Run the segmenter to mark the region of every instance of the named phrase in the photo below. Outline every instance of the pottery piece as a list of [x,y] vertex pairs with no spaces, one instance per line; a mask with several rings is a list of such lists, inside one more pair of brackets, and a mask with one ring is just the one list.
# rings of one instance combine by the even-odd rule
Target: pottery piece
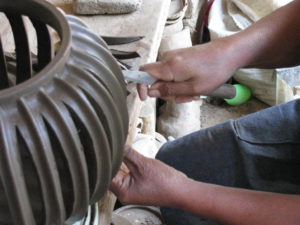
[[[45,1],[35,0],[1,0],[0,5],[0,11],[5,13],[11,25],[16,45],[16,61],[8,66],[4,47],[0,44],[0,152],[0,224],[30,225],[41,224],[62,224],[66,222],[71,223],[79,220],[86,215],[89,205],[98,201],[108,188],[111,179],[118,170],[122,160],[123,148],[128,128],[128,114],[126,104],[126,89],[123,75],[116,61],[107,49],[106,43],[91,31],[78,19],[72,16],[65,16],[52,5]],[[25,28],[23,18],[25,16],[30,19],[36,31],[38,50],[37,55],[32,57],[32,46],[29,45],[28,34]],[[60,40],[60,46],[55,55],[50,33],[49,26],[56,31]],[[36,64],[32,64],[35,56]]]
[[130,222],[124,217],[114,213],[112,216],[112,223],[110,224],[117,225],[132,225],[132,223]]
[[145,224],[154,225],[164,225],[163,219],[161,215],[160,211],[158,207],[148,206],[128,205],[129,206],[124,206],[114,211],[115,214],[121,216],[126,219],[133,225],[141,225]]
[[163,107],[163,113],[159,117],[157,121],[157,128],[158,132],[162,134],[166,137],[174,137],[175,139],[179,138],[196,131],[200,130],[201,125],[200,116],[200,104],[196,101],[192,101],[194,102],[182,103],[167,102]]

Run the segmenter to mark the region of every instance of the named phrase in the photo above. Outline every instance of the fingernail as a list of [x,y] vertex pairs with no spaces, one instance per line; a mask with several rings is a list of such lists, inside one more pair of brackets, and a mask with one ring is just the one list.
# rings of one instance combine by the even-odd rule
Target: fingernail
[[148,95],[151,97],[160,97],[160,92],[157,90],[151,90],[151,89],[148,91]]

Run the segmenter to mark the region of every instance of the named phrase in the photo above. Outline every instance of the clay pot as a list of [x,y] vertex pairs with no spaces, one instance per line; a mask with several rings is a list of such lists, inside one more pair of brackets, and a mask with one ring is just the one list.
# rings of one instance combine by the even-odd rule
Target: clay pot
[[[114,212],[113,220],[114,225],[121,225],[125,224],[138,225],[148,224],[155,225],[163,225],[165,224],[163,220],[162,216],[158,207],[148,206],[131,205],[127,205],[117,209]],[[124,222],[127,221],[129,222]]]
[[[117,172],[122,160],[122,154],[128,127],[128,115],[126,105],[126,89],[123,75],[116,61],[107,49],[105,42],[92,32],[78,19],[72,16],[65,16],[53,6],[45,1],[35,0],[0,0],[0,11],[5,13],[12,27],[16,48],[16,58],[15,62],[5,53],[0,42],[0,188],[0,224],[30,225],[39,224],[62,224],[66,221],[75,222],[85,215],[89,205],[98,201],[108,188],[111,179]],[[38,47],[38,52],[36,57],[32,55],[23,20],[23,16],[28,16],[36,32]],[[60,48],[54,56],[54,47],[51,41],[49,27],[58,33],[60,40]]]

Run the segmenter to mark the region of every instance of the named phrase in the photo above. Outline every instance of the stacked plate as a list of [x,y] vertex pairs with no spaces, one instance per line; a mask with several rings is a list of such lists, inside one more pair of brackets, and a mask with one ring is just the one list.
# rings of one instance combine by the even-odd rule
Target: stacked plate
[[112,218],[112,223],[115,225],[146,225],[144,224],[151,225],[163,225],[165,224],[162,217],[159,207],[149,206],[129,205],[119,208],[114,211]]
[[[45,1],[35,0],[24,0],[20,1],[0,0],[0,11],[5,13],[11,25],[16,47],[16,57],[15,62],[8,56],[0,41],[0,182],[0,224],[30,225],[39,224],[62,224],[66,221],[71,224],[86,215],[89,205],[98,201],[106,191],[112,178],[118,170],[122,160],[123,147],[128,129],[128,116],[126,104],[126,89],[123,75],[116,61],[107,49],[105,42],[92,32],[78,19],[72,16],[65,16],[54,7]],[[26,15],[29,19],[36,31],[38,53],[33,57],[23,19]],[[55,30],[60,37],[60,47],[55,56],[49,30]]]

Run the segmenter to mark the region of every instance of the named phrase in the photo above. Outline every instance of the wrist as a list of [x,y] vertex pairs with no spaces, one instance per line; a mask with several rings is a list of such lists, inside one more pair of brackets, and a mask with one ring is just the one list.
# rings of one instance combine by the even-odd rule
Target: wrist
[[246,42],[245,44],[244,41],[241,35],[240,34],[236,34],[234,35],[214,40],[217,41],[222,42],[222,46],[223,46],[222,50],[225,54],[224,53],[224,57],[226,60],[226,64],[231,68],[232,68],[233,73],[239,69],[244,67],[248,65],[249,61],[251,61],[252,53],[249,49],[249,45],[248,47]]
[[194,179],[187,178],[187,179],[182,187],[178,192],[176,198],[176,202],[174,202],[172,207],[187,211],[194,213],[198,213],[202,215],[208,215],[212,208],[213,208],[214,188],[216,186],[209,184],[205,183],[193,180]]
[[196,195],[202,195],[202,194],[197,192],[199,192],[199,183],[201,189],[201,184],[205,184],[194,180],[187,177],[186,178],[186,179],[178,185],[174,193],[173,192],[173,196],[171,199],[170,206],[181,209],[186,209],[190,207],[191,202],[195,196]]
[[175,208],[179,208],[183,209],[182,207],[184,204],[186,200],[187,194],[191,183],[191,179],[187,177],[183,177],[178,183],[177,181],[177,185],[172,185],[169,187],[169,191],[166,193],[165,198],[166,196],[168,200],[166,202],[164,206],[169,207]]

